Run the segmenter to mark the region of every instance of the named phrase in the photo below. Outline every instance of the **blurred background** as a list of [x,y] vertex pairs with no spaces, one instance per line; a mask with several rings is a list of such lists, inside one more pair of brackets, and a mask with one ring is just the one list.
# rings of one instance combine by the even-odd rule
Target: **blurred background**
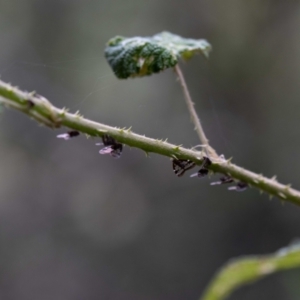
[[[66,142],[55,137],[64,130],[54,131],[39,126],[26,116],[12,110],[4,110],[0,117],[0,162],[0,299],[45,300],[75,299],[166,300],[197,299],[218,269],[231,258],[246,255],[271,253],[287,245],[300,235],[300,208],[288,203],[284,204],[252,189],[243,193],[229,192],[225,186],[209,186],[210,180],[174,176],[170,159],[153,154],[147,159],[142,151],[126,147],[120,160],[99,155],[95,143],[100,141],[80,137]],[[166,138],[173,143],[191,147],[199,143],[188,114],[180,87],[172,69],[150,77],[126,80],[116,80],[103,55],[106,42],[115,35],[132,36],[149,36],[165,30],[190,38],[206,38],[214,47],[208,62],[201,55],[181,65],[205,130],[214,148],[239,165],[270,177],[276,174],[280,182],[293,184],[299,190],[300,154],[300,83],[300,1],[227,1],[205,0],[200,1],[90,0],[23,0],[0,0],[0,78],[27,91],[35,90],[59,107],[68,107],[73,112],[79,110],[85,117],[113,126],[132,127],[134,132],[155,138]],[[235,292],[229,299],[279,299],[292,300],[300,298],[300,270],[292,270],[269,277]]]

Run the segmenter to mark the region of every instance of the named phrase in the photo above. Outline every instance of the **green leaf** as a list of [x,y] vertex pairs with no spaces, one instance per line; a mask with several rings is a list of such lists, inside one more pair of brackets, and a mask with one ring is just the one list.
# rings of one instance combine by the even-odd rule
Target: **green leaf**
[[208,287],[201,300],[219,300],[227,298],[232,291],[243,285],[251,283],[261,278],[279,271],[293,268],[300,267],[300,243],[298,242],[288,247],[279,250],[273,254],[267,255],[243,257],[231,261],[221,269],[219,273],[217,274]]
[[187,59],[191,58],[194,54],[200,53],[207,57],[208,57],[211,50],[211,45],[205,40],[186,39],[168,32],[163,32],[152,37],[136,37],[128,38],[117,36],[108,41],[105,51],[105,56],[117,77],[123,79],[130,77],[140,77],[154,73],[157,73],[171,67],[174,67],[178,62],[179,58]]

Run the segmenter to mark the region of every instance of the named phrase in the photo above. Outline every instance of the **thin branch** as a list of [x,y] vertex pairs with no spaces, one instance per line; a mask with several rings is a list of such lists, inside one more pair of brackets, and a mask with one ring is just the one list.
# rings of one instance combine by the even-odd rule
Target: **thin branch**
[[182,72],[179,66],[179,64],[177,64],[174,68],[175,71],[178,77],[180,83],[183,90],[184,95],[189,112],[196,131],[199,137],[200,141],[206,148],[208,152],[211,157],[218,158],[218,156],[215,150],[209,145],[209,141],[206,136],[205,134],[199,118],[195,109],[194,104],[192,100],[186,83]]
[[[107,133],[118,141],[131,147],[139,148],[147,153],[151,152],[173,158],[184,159],[188,159],[194,161],[197,165],[201,165],[203,161],[203,153],[192,149],[187,149],[167,142],[162,140],[157,140],[133,133],[130,129],[123,129],[112,127],[96,122],[87,119],[77,113],[74,114],[68,113],[66,109],[60,109],[52,105],[48,100],[34,92],[28,93],[1,81],[0,82],[0,102],[6,106],[16,109],[25,113],[38,122],[51,128],[67,127],[94,137],[100,137]],[[223,174],[234,178],[267,193],[271,196],[276,196],[284,201],[288,201],[300,206],[300,192],[290,187],[290,185],[284,185],[279,183],[273,178],[269,179],[260,175],[244,169],[236,165],[232,164],[230,160],[226,160],[219,157],[217,158],[211,157],[212,164],[208,166],[209,170]]]

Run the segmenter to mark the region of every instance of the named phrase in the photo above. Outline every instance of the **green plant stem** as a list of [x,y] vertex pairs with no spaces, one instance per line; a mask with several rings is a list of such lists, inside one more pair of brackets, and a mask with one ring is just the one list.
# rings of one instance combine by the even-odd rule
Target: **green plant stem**
[[[6,106],[16,109],[25,113],[38,122],[51,128],[55,128],[66,127],[94,137],[100,137],[105,134],[109,134],[121,143],[143,150],[147,154],[151,152],[173,158],[193,160],[198,166],[202,164],[205,153],[175,145],[162,140],[157,140],[133,133],[130,129],[122,129],[109,126],[96,122],[87,119],[77,113],[74,114],[68,113],[66,109],[60,109],[52,105],[48,100],[34,92],[28,93],[1,81],[0,82],[0,102]],[[230,160],[226,160],[219,157],[215,158],[211,157],[212,164],[208,167],[211,171],[231,176],[237,180],[242,181],[267,193],[271,196],[276,196],[284,201],[288,201],[300,206],[300,192],[287,185],[280,184],[274,178],[270,179],[242,168],[236,165],[232,164]]]
[[207,288],[200,300],[221,300],[227,298],[233,291],[239,287],[253,282],[273,273],[283,270],[300,267],[300,249],[298,244],[296,247],[292,246],[281,249],[274,254],[269,255],[253,256],[244,257],[232,260],[220,270],[212,280],[210,285]]
[[175,72],[177,75],[183,91],[186,102],[188,109],[189,112],[196,131],[202,144],[206,149],[209,154],[209,156],[214,158],[218,158],[218,156],[215,150],[209,145],[209,141],[206,136],[194,106],[195,105],[192,100],[186,83],[182,72],[179,66],[179,64],[177,64],[174,68]]

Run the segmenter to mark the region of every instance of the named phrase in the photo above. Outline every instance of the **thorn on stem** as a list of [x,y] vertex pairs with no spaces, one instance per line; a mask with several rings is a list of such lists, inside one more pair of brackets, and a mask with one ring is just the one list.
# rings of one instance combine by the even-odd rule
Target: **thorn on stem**
[[229,166],[230,165],[233,158],[234,157],[230,157],[230,158],[226,160],[226,162]]
[[281,198],[286,199],[286,195],[284,193],[280,192],[278,194]]
[[291,188],[291,184],[287,184],[285,187],[285,191],[287,191]]

